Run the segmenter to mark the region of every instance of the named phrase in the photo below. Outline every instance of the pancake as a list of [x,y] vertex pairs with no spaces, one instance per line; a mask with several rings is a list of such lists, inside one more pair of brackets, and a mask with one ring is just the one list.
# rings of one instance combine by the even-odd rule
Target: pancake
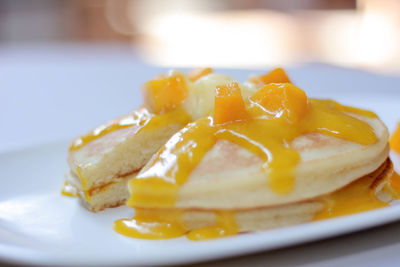
[[[363,186],[367,193],[369,190],[378,196],[382,196],[387,204],[392,201],[394,197],[390,192],[384,188],[383,184],[387,183],[390,179],[393,171],[393,166],[390,159],[386,159],[384,163],[377,170],[358,179],[351,184],[337,190],[333,193],[304,201],[299,201],[294,203],[279,205],[272,207],[262,207],[250,209],[236,209],[234,212],[235,221],[239,232],[258,231],[301,223],[313,220],[317,214],[326,208],[328,202],[344,192]],[[184,218],[186,224],[189,230],[194,230],[203,227],[209,227],[215,225],[217,216],[215,212],[208,211],[193,210],[191,211],[185,211]],[[356,194],[354,197],[358,197]]]
[[[186,234],[189,239],[197,240],[218,237],[248,231],[255,231],[328,217],[332,214],[338,216],[388,206],[387,202],[380,200],[378,196],[383,189],[392,185],[382,186],[375,190],[375,186],[392,168],[389,160],[388,129],[373,112],[342,105],[334,101],[308,98],[303,91],[290,83],[269,83],[245,100],[241,97],[240,88],[236,82],[216,87],[213,116],[202,118],[188,125],[169,139],[167,143],[157,152],[136,177],[129,182],[130,197],[126,204],[136,209],[133,219],[119,219],[114,226],[116,231],[125,235],[141,238],[172,238]],[[394,195],[386,194],[387,201]]]
[[[400,177],[394,173],[392,161],[388,158],[376,170],[331,193],[303,201],[272,206],[262,207],[247,209],[235,209],[227,210],[219,209],[215,210],[199,209],[144,209],[136,208],[135,215],[139,217],[157,218],[160,220],[171,221],[171,218],[180,218],[183,229],[178,230],[188,233],[188,238],[192,240],[201,240],[210,238],[215,236],[214,230],[216,225],[224,229],[224,235],[229,235],[233,233],[254,232],[280,227],[351,214],[357,212],[367,211],[372,209],[385,207],[394,200],[399,198],[399,193],[389,184],[399,183]],[[122,234],[134,237],[140,237],[135,233],[134,235],[127,224],[119,224],[117,231]],[[140,236],[142,238],[157,239],[164,236],[151,235],[147,233],[147,236]],[[121,220],[117,222],[133,222],[130,220]],[[358,203],[363,201],[364,205]]]
[[99,186],[93,187],[88,190],[81,190],[82,187],[79,179],[76,175],[71,172],[67,172],[65,175],[66,182],[62,194],[69,196],[74,196],[79,197],[83,206],[89,210],[93,212],[97,212],[102,210],[106,208],[110,208],[117,207],[125,203],[129,196],[129,192],[127,186],[127,182],[131,179],[137,175],[137,172],[121,177],[117,177],[109,180],[108,183],[105,183]]
[[[287,203],[302,201],[332,192],[377,169],[388,157],[389,149],[387,140],[389,135],[386,126],[376,117],[369,117],[348,113],[347,114],[362,121],[371,126],[376,135],[377,141],[369,145],[363,145],[350,141],[314,132],[304,134],[295,138],[289,147],[300,154],[300,160],[294,171],[294,187],[288,194],[277,193],[267,184],[268,178],[268,170],[263,169],[264,160],[248,149],[226,140],[217,139],[215,144],[207,152],[188,176],[187,180],[180,186],[174,206],[181,208],[210,209],[254,208],[279,205]],[[136,178],[145,180],[153,173],[168,173],[171,164],[162,164],[162,159],[157,154],[142,170]],[[138,193],[135,183],[130,183],[130,188],[133,199],[141,198],[146,199],[155,198],[163,198],[163,191],[144,190]],[[133,205],[137,207],[145,207],[136,201]],[[174,140],[173,136],[169,142]],[[174,136],[179,136],[179,132]]]
[[[137,173],[147,162],[152,155],[175,133],[179,130],[187,123],[188,117],[185,113],[178,110],[159,116],[151,115],[145,108],[141,108],[132,113],[102,125],[86,135],[75,140],[69,151],[67,160],[69,165],[69,170],[66,175],[67,181],[76,180],[80,182],[71,182],[83,196],[87,196],[97,188],[101,188],[117,180],[121,180],[120,188],[115,191],[111,189],[109,195],[116,193],[111,197],[101,198],[105,193],[96,196],[98,197],[84,198],[85,207],[93,211],[100,211],[107,207],[114,207],[122,204],[126,201],[127,195],[126,183],[128,179],[120,179],[126,177],[133,177],[131,173]],[[95,133],[102,132],[97,129],[106,129],[112,127],[116,128],[102,135],[98,134],[92,141],[89,137]],[[75,143],[81,144],[86,136],[89,141],[83,145],[78,145],[74,146]],[[113,188],[117,186],[114,184]]]
[[215,145],[204,157],[190,175],[179,191],[175,207],[190,208],[221,209],[266,207],[307,200],[322,195],[328,194],[377,169],[388,158],[389,148],[387,143],[388,137],[388,131],[384,124],[377,118],[370,118],[352,114],[359,119],[364,121],[373,127],[379,141],[374,144],[365,146],[349,141],[317,133],[308,133],[293,140],[291,147],[300,154],[301,160],[298,164],[295,171],[295,184],[290,194],[280,194],[273,191],[265,182],[269,179],[261,166],[265,163],[259,156],[236,144],[225,140],[218,140]]

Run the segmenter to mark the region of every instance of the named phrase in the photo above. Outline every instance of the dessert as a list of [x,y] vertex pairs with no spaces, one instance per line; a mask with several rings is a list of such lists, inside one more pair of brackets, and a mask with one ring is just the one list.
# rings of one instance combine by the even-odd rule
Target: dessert
[[[134,218],[117,220],[113,227],[118,233],[135,238],[156,239],[174,238],[185,235],[192,240],[200,240],[296,224],[385,207],[400,196],[400,178],[394,171],[389,156],[388,130],[376,114],[370,111],[342,105],[332,100],[311,99],[302,89],[293,84],[283,69],[277,68],[266,74],[252,76],[242,84],[230,76],[214,73],[210,68],[194,70],[188,74],[175,70],[145,83],[143,89],[144,105],[135,111],[105,124],[72,142],[68,155],[69,170],[66,175],[64,194],[79,195],[88,210],[96,211],[126,203],[135,209]],[[391,141],[392,148],[397,146],[396,132]]]
[[243,84],[227,79],[192,95],[192,102],[197,104],[196,111],[190,112],[193,121],[172,136],[128,184],[130,195],[127,204],[136,210],[132,219],[121,219],[115,222],[114,229],[121,234],[138,238],[158,239],[179,237],[186,234],[190,240],[200,240],[252,231],[256,231],[358,212],[387,206],[389,202],[398,197],[398,176],[393,171],[392,163],[388,157],[389,149],[387,128],[373,112],[343,105],[331,100],[310,99],[304,91],[292,84],[283,70],[277,69],[266,75],[253,77]]

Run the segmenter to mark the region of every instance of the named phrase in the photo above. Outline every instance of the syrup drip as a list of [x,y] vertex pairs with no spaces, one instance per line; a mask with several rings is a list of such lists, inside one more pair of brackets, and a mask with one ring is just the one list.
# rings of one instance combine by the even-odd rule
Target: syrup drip
[[175,238],[184,235],[187,231],[182,221],[182,212],[178,210],[169,210],[147,209],[135,209],[135,216],[131,219],[121,219],[114,222],[114,229],[119,233],[130,237],[146,239],[162,239]]
[[98,127],[92,131],[74,140],[69,149],[70,151],[79,149],[91,142],[105,135],[114,131],[129,127],[136,126],[140,127],[138,131],[150,131],[164,126],[173,123],[179,123],[184,125],[191,121],[190,117],[182,107],[177,108],[171,111],[156,115],[151,113],[146,109],[142,107],[130,114],[121,118],[121,119],[107,123]]
[[[384,164],[374,172],[333,193],[322,198],[321,200],[325,205],[324,209],[315,216],[313,220],[319,220],[337,217],[376,209],[389,206],[389,204],[380,200],[376,195],[375,190],[377,185],[375,181],[382,172],[386,165]],[[400,190],[400,176],[392,170],[389,174],[385,173],[386,175],[385,179],[389,181],[390,187],[382,189],[388,192],[393,200],[398,199]],[[378,181],[379,183],[384,181]]]
[[62,195],[70,197],[78,197],[80,196],[78,191],[76,187],[73,186],[67,182],[65,182],[62,188],[61,193]]
[[188,239],[197,241],[233,235],[238,233],[238,228],[236,224],[235,215],[233,211],[220,210],[215,212],[215,225],[189,230],[184,221],[183,216],[184,212],[183,210],[141,209],[135,209],[135,216],[131,219],[123,219],[117,220],[114,224],[114,229],[119,233],[131,237],[145,239],[164,239],[180,237],[186,234]]
[[136,125],[142,126],[146,124],[150,119],[153,115],[148,112],[146,108],[141,108],[129,115],[123,117],[117,121],[115,121],[101,125],[90,132],[74,140],[69,149],[70,150],[77,150],[81,148],[91,142],[111,132],[128,127]]

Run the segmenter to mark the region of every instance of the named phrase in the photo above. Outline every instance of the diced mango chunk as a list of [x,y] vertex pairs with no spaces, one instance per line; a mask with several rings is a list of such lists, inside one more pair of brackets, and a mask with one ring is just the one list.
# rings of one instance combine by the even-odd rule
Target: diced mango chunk
[[250,77],[249,80],[250,82],[260,86],[265,85],[271,83],[291,83],[291,82],[285,71],[281,68],[276,68],[264,75]]
[[295,123],[299,121],[304,118],[307,114],[308,110],[308,99],[304,91],[290,83],[270,83],[261,88],[260,90],[253,94],[250,98],[252,102],[257,104],[263,108],[266,112],[273,115],[277,118],[282,118],[286,119],[289,123]]
[[186,82],[183,76],[179,74],[169,76],[161,76],[149,81],[150,82],[145,83],[142,89],[144,100],[145,107],[149,109],[152,112],[157,114],[165,112],[173,109],[180,105],[186,98],[188,94],[188,90]]
[[207,75],[213,72],[212,68],[196,68],[198,69],[193,69],[189,74],[189,79],[191,82],[195,82],[196,81],[202,77]]
[[398,153],[400,153],[400,123],[398,123],[397,128],[393,134],[390,139],[390,145],[391,149],[392,149]]
[[238,83],[237,82],[227,83],[227,84],[216,87],[215,94],[214,122],[216,124],[221,124],[244,120],[248,119],[249,117],[247,112],[245,106]]

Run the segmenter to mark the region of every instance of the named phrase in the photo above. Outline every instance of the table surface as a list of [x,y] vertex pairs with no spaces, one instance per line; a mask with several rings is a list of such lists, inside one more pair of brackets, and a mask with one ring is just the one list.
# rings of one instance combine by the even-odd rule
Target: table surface
[[[71,139],[105,121],[130,111],[141,104],[140,90],[141,84],[164,70],[161,68],[147,65],[140,60],[140,54],[123,45],[91,46],[75,44],[71,45],[0,47],[0,152],[13,150],[33,145],[67,139]],[[273,251],[201,264],[201,266],[234,266],[253,265],[288,266],[298,265],[311,266],[398,266],[400,262],[400,222],[364,231],[330,239]],[[296,78],[297,74],[311,69],[318,70],[322,76],[332,72],[343,74],[346,70],[317,64],[305,66],[301,68],[289,68],[289,74],[293,73],[293,79],[301,85],[310,82],[301,80],[301,75]],[[389,83],[400,88],[400,77],[385,77]],[[225,70],[240,80],[244,80],[243,71]],[[309,83],[310,89],[321,85]],[[366,73],[355,71],[361,78]]]

